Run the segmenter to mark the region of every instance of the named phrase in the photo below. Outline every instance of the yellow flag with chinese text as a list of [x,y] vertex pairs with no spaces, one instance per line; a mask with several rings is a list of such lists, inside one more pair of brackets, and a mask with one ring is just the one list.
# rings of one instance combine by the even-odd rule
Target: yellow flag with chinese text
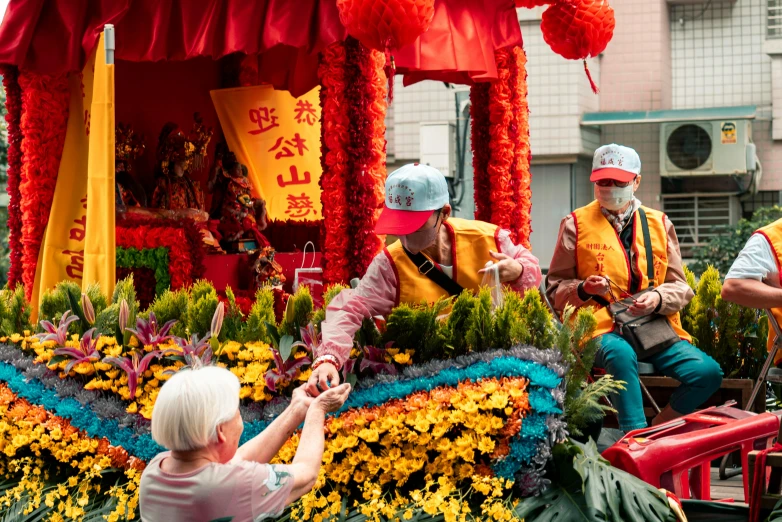
[[49,220],[39,254],[31,302],[33,323],[37,321],[40,298],[43,293],[60,282],[68,280],[81,285],[83,277],[87,214],[87,169],[91,105],[93,93],[93,70],[95,63],[94,52],[84,67],[82,74],[69,73],[70,102],[67,128]]
[[296,99],[289,92],[274,90],[272,86],[253,86],[211,91],[211,96],[230,150],[235,153],[239,162],[246,165],[254,194],[265,199],[269,218],[283,220],[317,220],[322,218],[319,181],[322,171],[320,161],[320,120],[319,87]]
[[101,32],[96,55],[89,141],[87,188],[87,221],[84,263],[83,289],[93,282],[99,283],[101,290],[109,296],[113,294],[116,278],[115,219],[115,148],[114,65],[106,63],[104,40],[104,34]]

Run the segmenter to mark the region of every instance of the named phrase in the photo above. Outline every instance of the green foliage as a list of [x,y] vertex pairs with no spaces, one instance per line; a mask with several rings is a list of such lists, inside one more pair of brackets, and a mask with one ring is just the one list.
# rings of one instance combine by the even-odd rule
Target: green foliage
[[187,330],[189,334],[198,334],[201,338],[211,331],[211,322],[219,302],[217,292],[210,282],[203,280],[196,281],[190,290],[190,298],[187,310]]
[[136,316],[139,312],[139,304],[136,298],[136,294],[132,274],[127,277],[117,282],[114,291],[112,295],[111,304],[99,312],[96,309],[96,319],[94,327],[101,335],[114,336],[119,342],[124,338],[119,330],[119,315],[120,303],[124,300],[128,303],[129,313],[127,327],[135,327],[136,320]]
[[402,349],[416,349],[412,359],[416,362],[424,362],[436,358],[443,358],[445,352],[448,339],[447,333],[442,321],[438,318],[445,310],[450,303],[450,299],[441,299],[433,304],[422,303],[414,306],[403,304],[393,310],[389,316],[386,325],[386,329],[380,341],[382,345],[393,342],[394,347]]
[[[520,305],[520,316],[522,323],[516,327],[520,333],[525,332],[527,337],[518,338],[518,342],[534,346],[541,349],[547,349],[554,346],[556,332],[554,325],[553,317],[547,306],[545,305],[537,288],[534,288],[527,291]],[[511,294],[518,295],[508,289],[507,294]]]
[[167,289],[161,294],[157,295],[147,311],[140,315],[145,319],[148,319],[150,311],[154,312],[159,324],[164,324],[170,320],[177,320],[177,323],[172,327],[171,334],[181,337],[186,337],[187,319],[187,314],[190,297],[186,289],[181,289],[174,291]]
[[339,284],[333,284],[326,287],[323,296],[323,306],[316,311],[313,316],[312,321],[316,327],[317,331],[320,331],[321,324],[325,319],[326,313],[326,309],[333,299],[343,290],[348,288],[348,286]]
[[30,320],[32,310],[25,296],[24,290],[21,285],[17,285],[16,289],[12,291],[7,289],[0,290],[0,334],[5,335],[11,335],[14,333],[22,333],[27,330],[32,331],[32,327]]
[[766,343],[768,332],[768,325],[764,312],[744,307],[721,299],[722,284],[717,268],[709,267],[702,275],[696,289],[695,296],[685,310],[683,325],[693,338],[693,343],[716,360],[729,378],[756,378],[767,354]]
[[98,282],[90,284],[87,288],[86,293],[92,304],[94,311],[96,315],[98,314],[108,306],[108,300],[105,294],[101,290]]
[[555,485],[547,490],[543,495],[522,500],[515,508],[515,516],[528,522],[552,522],[556,521],[579,522],[676,522],[676,517],[670,508],[665,494],[634,476],[611,466],[609,462],[601,457],[593,441],[585,445],[569,440],[554,447],[553,469],[549,475]]
[[756,210],[751,219],[742,219],[733,227],[720,227],[717,234],[713,235],[707,244],[695,250],[694,255],[695,261],[689,265],[695,273],[705,272],[709,266],[714,266],[722,275],[726,274],[748,239],[757,229],[774,222],[782,217],[782,207],[774,206]]
[[476,301],[467,320],[465,334],[466,340],[468,345],[472,351],[484,351],[494,347],[494,319],[492,313],[492,302],[490,289],[486,288],[482,288],[479,293]]
[[279,331],[281,335],[292,335],[296,340],[300,340],[300,328],[307,326],[313,317],[313,311],[314,305],[308,286],[299,286],[296,292],[290,297],[287,306],[293,311],[286,314],[279,326]]
[[275,324],[274,303],[274,295],[271,287],[265,286],[257,290],[254,303],[244,329],[242,330],[241,341],[246,342],[261,341],[271,345],[272,340],[265,326],[266,323]]
[[448,346],[449,356],[456,357],[468,353],[469,347],[464,333],[467,327],[467,323],[473,312],[476,302],[474,295],[469,290],[465,290],[454,300],[451,312],[446,323],[446,335],[449,340]]
[[225,310],[224,321],[219,335],[219,339],[222,343],[227,340],[236,340],[241,338],[241,333],[245,326],[244,320],[244,316],[236,302],[235,295],[230,287],[226,287],[225,291],[228,304]]

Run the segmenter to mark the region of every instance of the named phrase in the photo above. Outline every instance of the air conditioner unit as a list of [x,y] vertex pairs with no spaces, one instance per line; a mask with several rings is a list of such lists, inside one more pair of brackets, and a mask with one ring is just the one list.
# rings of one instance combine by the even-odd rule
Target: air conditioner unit
[[731,121],[708,121],[665,123],[661,125],[660,162],[662,176],[666,177],[712,175],[737,175],[746,174],[756,169],[756,150],[752,140],[750,120],[733,120]]
[[440,122],[436,123],[421,123],[419,133],[420,157],[420,163],[429,165],[439,170],[445,176],[449,178],[454,177],[456,169],[455,138],[455,125],[447,122]]

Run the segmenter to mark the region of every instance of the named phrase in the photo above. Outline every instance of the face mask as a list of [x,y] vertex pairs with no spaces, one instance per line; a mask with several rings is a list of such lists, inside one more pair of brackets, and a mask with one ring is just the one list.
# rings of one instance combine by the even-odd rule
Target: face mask
[[441,223],[438,216],[438,220],[435,226],[420,230],[408,235],[399,237],[403,246],[413,254],[417,254],[435,244]]
[[595,185],[594,189],[595,197],[603,207],[614,212],[619,210],[632,201],[634,192],[634,187],[632,183],[626,187],[617,187],[613,186],[607,187],[602,187]]

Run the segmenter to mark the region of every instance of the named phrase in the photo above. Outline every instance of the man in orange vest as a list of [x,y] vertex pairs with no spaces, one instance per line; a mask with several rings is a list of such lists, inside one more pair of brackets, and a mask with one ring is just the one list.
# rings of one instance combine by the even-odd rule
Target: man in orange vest
[[[577,210],[562,220],[557,244],[548,274],[547,295],[560,315],[567,304],[577,307],[592,306],[596,308],[597,329],[593,335],[602,341],[595,364],[617,379],[626,382],[626,390],[611,398],[618,412],[620,430],[628,431],[645,427],[646,423],[638,374],[637,356],[630,344],[617,333],[611,314],[603,304],[611,300],[612,291],[620,299],[648,288],[647,256],[653,255],[653,278],[654,290],[643,294],[629,310],[633,315],[640,316],[655,313],[665,315],[681,340],[669,348],[645,359],[660,372],[679,381],[681,385],[674,393],[669,404],[653,421],[655,425],[694,411],[720,386],[722,373],[717,362],[692,345],[690,335],[682,329],[678,312],[692,299],[693,294],[684,277],[678,241],[673,225],[663,213],[643,206],[633,195],[641,183],[641,161],[635,150],[611,143],[595,151],[590,181],[594,183],[595,201]],[[640,210],[646,214],[652,252],[646,252]]]
[[538,259],[522,246],[515,245],[510,238],[510,232],[488,223],[451,217],[448,186],[444,176],[437,169],[416,163],[403,166],[389,175],[385,185],[385,206],[375,227],[375,233],[395,235],[401,238],[376,255],[356,290],[344,290],[329,305],[322,327],[322,343],[317,349],[312,374],[305,389],[313,396],[339,382],[339,370],[349,357],[355,333],[365,318],[388,315],[394,307],[402,303],[417,304],[423,301],[434,302],[443,296],[456,295],[464,289],[478,290],[488,263],[494,262],[501,282],[522,293],[541,284],[541,274]]
[[[749,239],[726,275],[722,291],[722,298],[746,307],[772,310],[774,316],[782,325],[782,278],[779,267],[782,260],[782,219],[757,230]],[[769,326],[769,331],[767,343],[770,352],[775,338],[774,329]],[[774,362],[778,367],[782,361],[782,351],[778,351]]]

